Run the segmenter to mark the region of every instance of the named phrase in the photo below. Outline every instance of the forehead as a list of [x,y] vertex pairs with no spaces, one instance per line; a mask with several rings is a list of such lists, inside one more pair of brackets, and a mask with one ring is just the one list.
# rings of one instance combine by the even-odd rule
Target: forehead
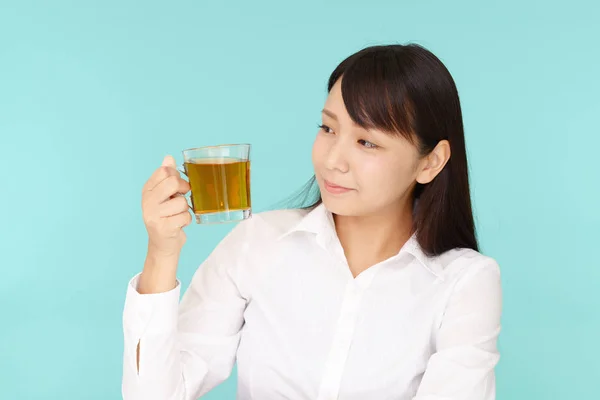
[[[334,85],[328,95],[323,108],[322,115],[324,119],[335,121],[341,125],[345,125],[350,128],[348,131],[360,135],[366,134],[370,137],[389,148],[394,148],[401,147],[405,149],[414,147],[414,145],[401,135],[391,134],[375,128],[364,128],[355,123],[351,118],[346,109],[341,90],[341,78]],[[334,116],[330,115],[333,112]]]
[[345,112],[345,107],[342,95],[341,88],[341,79],[339,79],[334,85],[331,90],[328,94],[325,104],[325,105],[334,106],[338,106],[343,107],[343,108]]
[[[347,123],[355,127],[362,129],[353,121],[348,113],[342,96],[340,78],[334,85],[328,95],[324,105],[322,114],[328,118],[335,120],[341,123]],[[335,115],[330,115],[333,113]]]
[[[343,77],[340,77],[332,87],[325,102],[323,116],[334,121],[336,121],[341,125],[347,125],[350,127],[355,128],[353,130],[358,133],[365,132],[377,135],[378,136],[385,137],[383,140],[393,139],[402,143],[403,144],[408,143],[415,147],[416,144],[413,139],[412,135],[406,135],[391,131],[383,130],[376,127],[364,127],[356,123],[351,117],[347,110],[342,94],[342,81]],[[335,115],[335,117],[330,115],[325,111],[329,111]],[[363,119],[369,120],[369,117],[364,117]]]

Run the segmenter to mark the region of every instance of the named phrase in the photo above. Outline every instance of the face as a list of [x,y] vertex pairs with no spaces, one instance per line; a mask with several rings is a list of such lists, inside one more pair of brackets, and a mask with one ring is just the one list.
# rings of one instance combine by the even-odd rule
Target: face
[[321,128],[318,132],[313,146],[312,159],[316,177],[321,193],[323,202],[328,209],[337,215],[356,216],[379,215],[390,210],[398,210],[407,205],[410,200],[410,195],[422,169],[422,163],[416,147],[403,138],[391,135],[381,131],[364,129],[354,124],[347,112],[341,94],[341,78],[332,88],[325,103]]

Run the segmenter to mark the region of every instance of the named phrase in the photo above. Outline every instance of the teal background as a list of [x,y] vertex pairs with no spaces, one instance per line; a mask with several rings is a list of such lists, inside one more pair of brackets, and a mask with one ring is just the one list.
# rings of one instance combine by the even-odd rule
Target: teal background
[[[327,77],[342,59],[366,45],[415,42],[424,45],[441,58],[456,79],[462,101],[470,161],[474,207],[483,252],[498,259],[503,273],[504,309],[500,348],[502,357],[497,369],[498,399],[589,399],[597,397],[600,374],[597,345],[600,334],[600,271],[597,250],[600,184],[598,163],[600,102],[600,3],[593,1],[316,1],[288,2],[118,1],[0,1],[0,218],[0,399],[119,399],[122,363],[121,314],[128,280],[142,268],[146,239],[140,208],[141,187],[166,154],[174,154],[180,163],[183,148],[227,142],[252,142],[254,211],[264,211],[299,188],[311,175],[310,149],[325,98]],[[232,226],[189,226],[179,276],[186,287],[196,267]],[[204,398],[214,400],[235,398],[235,371],[231,378]]]

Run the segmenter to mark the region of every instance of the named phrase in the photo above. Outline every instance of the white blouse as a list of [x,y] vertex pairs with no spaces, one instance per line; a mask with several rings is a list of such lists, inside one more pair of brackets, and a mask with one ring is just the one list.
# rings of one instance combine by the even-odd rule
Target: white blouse
[[[500,330],[502,294],[499,267],[495,260],[470,249],[454,249],[434,258],[426,257],[413,235],[396,255],[369,268],[353,278],[336,234],[331,213],[322,204],[312,210],[282,210],[259,213],[235,226],[196,271],[180,302],[180,280],[170,292],[143,295],[136,292],[138,275],[129,282],[124,309],[124,357],[122,393],[125,400],[195,400],[226,379],[237,360],[238,382],[237,399],[376,400],[495,400],[495,367],[499,359],[497,340]],[[136,366],[136,348],[140,341],[139,373]]]

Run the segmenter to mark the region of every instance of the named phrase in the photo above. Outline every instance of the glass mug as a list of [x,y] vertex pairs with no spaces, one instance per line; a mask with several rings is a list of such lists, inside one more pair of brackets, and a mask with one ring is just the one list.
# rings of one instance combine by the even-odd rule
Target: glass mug
[[223,144],[225,145],[209,146],[183,150],[184,165],[177,169],[187,176],[191,189],[190,197],[191,201],[191,209],[195,215],[196,223],[201,224],[232,222],[244,220],[251,217],[250,170],[250,144]]

